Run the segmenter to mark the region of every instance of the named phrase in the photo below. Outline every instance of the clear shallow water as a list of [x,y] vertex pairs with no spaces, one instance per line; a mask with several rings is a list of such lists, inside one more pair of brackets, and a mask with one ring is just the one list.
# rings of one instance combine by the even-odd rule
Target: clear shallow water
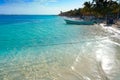
[[61,17],[57,16],[0,16],[0,80],[120,80],[120,43],[119,34],[111,32],[109,32],[96,25],[87,26],[79,25],[66,25],[64,21]]

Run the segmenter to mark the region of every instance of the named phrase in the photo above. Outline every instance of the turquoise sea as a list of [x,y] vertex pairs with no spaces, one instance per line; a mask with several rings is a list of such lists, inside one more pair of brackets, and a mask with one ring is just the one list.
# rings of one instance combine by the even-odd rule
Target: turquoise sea
[[1,15],[0,18],[0,80],[120,80],[120,34],[104,29],[98,25],[71,25],[65,24],[65,23],[62,17],[53,15]]

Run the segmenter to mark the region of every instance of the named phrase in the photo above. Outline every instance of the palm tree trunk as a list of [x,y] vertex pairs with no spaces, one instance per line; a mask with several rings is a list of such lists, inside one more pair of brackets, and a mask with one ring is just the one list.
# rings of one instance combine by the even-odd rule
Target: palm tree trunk
[[120,12],[120,0],[117,1],[119,1],[118,4],[118,10],[117,19],[119,19],[120,14],[119,16]]

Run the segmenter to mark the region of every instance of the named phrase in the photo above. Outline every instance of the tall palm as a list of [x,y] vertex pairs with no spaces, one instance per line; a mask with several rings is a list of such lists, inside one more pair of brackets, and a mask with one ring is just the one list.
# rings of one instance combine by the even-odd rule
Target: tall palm
[[107,1],[109,0],[93,0],[92,4],[93,2],[93,8],[97,15],[100,16],[105,16],[105,14],[107,14],[110,10],[110,4],[112,0]]
[[120,0],[115,0],[118,1],[118,13],[117,17],[119,20],[120,14]]
[[92,5],[90,2],[85,2],[84,5],[83,11],[82,9],[83,14],[87,15],[91,15]]

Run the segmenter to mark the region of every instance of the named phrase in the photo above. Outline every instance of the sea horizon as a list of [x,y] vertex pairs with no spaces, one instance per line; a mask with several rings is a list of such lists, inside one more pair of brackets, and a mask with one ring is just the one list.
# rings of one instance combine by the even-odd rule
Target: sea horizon
[[29,15],[27,16],[31,15],[32,16],[36,15],[47,16],[45,15],[53,16],[57,16],[59,14],[0,14],[1,15],[12,15],[10,16],[14,15],[18,16],[16,15],[27,15],[25,16]]
[[120,0],[0,0],[0,80],[120,80]]

